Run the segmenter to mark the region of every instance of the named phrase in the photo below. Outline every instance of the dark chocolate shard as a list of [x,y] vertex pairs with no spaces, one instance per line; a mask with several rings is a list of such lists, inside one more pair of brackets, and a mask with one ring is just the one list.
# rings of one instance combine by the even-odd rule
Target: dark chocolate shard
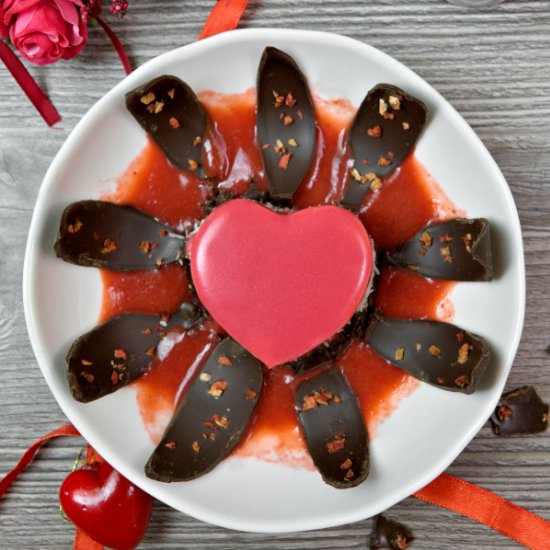
[[291,362],[288,365],[298,373],[309,371],[332,362],[346,349],[354,338],[363,336],[367,318],[366,310],[355,314],[346,326],[340,331],[329,341],[322,344]]
[[368,436],[356,396],[341,373],[331,367],[316,376],[300,383],[296,390],[295,407],[312,460],[326,483],[337,488],[348,488],[356,486],[365,480],[369,472],[369,459]]
[[263,380],[263,372],[261,363],[231,338],[226,338],[214,350],[188,389],[161,441],[145,466],[145,474],[152,479],[167,482],[192,480],[210,471],[236,447],[245,431],[261,392]]
[[412,270],[424,276],[459,281],[490,281],[493,276],[493,269],[491,239],[489,221],[483,218],[473,219],[458,218],[441,223],[436,223],[428,225],[408,241],[386,255],[388,260],[395,265]]
[[175,76],[165,75],[154,79],[126,94],[126,104],[127,108],[141,126],[151,137],[173,164],[180,168],[189,170],[203,177],[202,156],[203,143],[207,125],[207,118],[204,110],[193,90],[184,82]]
[[395,550],[407,550],[414,540],[413,534],[409,528],[403,524],[389,519],[382,515],[379,515],[374,518],[374,527],[370,541],[370,550],[384,549]]
[[386,176],[396,169],[414,148],[426,120],[426,107],[421,101],[395,86],[387,84],[379,84],[369,91],[359,108],[350,129],[347,139],[354,161],[349,180],[341,204],[352,211],[358,211],[368,190],[380,188],[381,184],[380,178]]
[[82,266],[88,266],[118,271],[154,269],[173,262],[183,260],[186,242],[183,236],[176,233],[150,216],[130,206],[122,206],[103,201],[87,200],[70,204],[63,213],[57,238],[54,247],[57,256],[67,262]]
[[490,351],[485,341],[480,337],[451,324],[436,321],[391,319],[374,315],[367,329],[365,340],[377,353],[396,366],[423,381],[442,389],[470,394],[474,392],[481,377],[490,360]]
[[287,54],[273,47],[266,47],[259,65],[257,80],[257,123],[258,139],[267,178],[272,196],[276,198],[291,199],[310,167],[316,142],[315,115],[307,80],[293,59]]
[[529,386],[524,386],[502,395],[496,408],[491,417],[491,422],[493,431],[496,435],[505,436],[543,432],[548,428],[548,419],[549,405],[544,403],[533,387]]
[[177,313],[168,318],[157,315],[124,314],[114,318],[96,327],[76,340],[69,349],[66,359],[67,377],[70,390],[74,398],[81,402],[89,402],[114,392],[138,378],[148,370],[156,355],[156,349],[167,332],[178,327],[189,331],[202,317],[202,312],[193,303],[185,302]]

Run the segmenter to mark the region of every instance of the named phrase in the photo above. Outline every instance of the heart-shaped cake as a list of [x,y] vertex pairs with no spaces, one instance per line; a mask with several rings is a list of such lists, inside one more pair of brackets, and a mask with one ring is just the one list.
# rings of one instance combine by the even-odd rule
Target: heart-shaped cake
[[192,278],[199,298],[212,316],[229,335],[269,367],[291,361],[321,344],[343,328],[364,301],[373,272],[373,246],[363,224],[350,211],[333,206],[319,206],[292,213],[278,213],[251,201],[238,199],[230,201],[215,209],[188,243],[187,252],[190,257]]

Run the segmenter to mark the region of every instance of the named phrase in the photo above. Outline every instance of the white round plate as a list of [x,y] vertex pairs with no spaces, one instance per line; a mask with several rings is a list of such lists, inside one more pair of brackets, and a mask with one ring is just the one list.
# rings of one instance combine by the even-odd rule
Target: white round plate
[[[451,463],[487,420],[501,393],[519,342],[524,312],[524,266],[520,226],[512,195],[499,169],[479,139],[453,108],[425,81],[391,57],[367,45],[345,37],[317,32],[261,29],[230,32],[174,50],[143,65],[97,102],[78,124],[53,161],[43,181],[34,212],[26,252],[24,274],[24,304],[30,340],[44,376],[61,408],[91,445],[126,477],[161,501],[196,518],[233,529],[260,532],[285,532],[323,528],[357,521],[379,513],[429,483]],[[270,44],[291,54],[306,74],[311,86],[323,97],[345,97],[357,106],[371,87],[380,82],[392,83],[425,101],[430,118],[415,153],[455,203],[472,217],[487,217],[492,225],[495,245],[496,279],[489,283],[460,283],[453,293],[457,324],[486,338],[495,356],[477,392],[470,396],[442,391],[425,384],[402,402],[397,411],[381,425],[371,447],[371,472],[367,481],[355,489],[337,490],[323,483],[318,473],[247,459],[230,459],[221,463],[214,471],[193,482],[166,484],[147,479],[142,469],[154,447],[144,429],[131,388],[86,405],[72,399],[65,377],[64,357],[71,342],[96,324],[101,300],[101,283],[97,270],[69,265],[55,258],[52,247],[62,209],[72,201],[97,197],[108,189],[145,144],[145,134],[125,110],[124,93],[163,73],[178,75],[196,91],[240,92],[254,85],[262,50]]]

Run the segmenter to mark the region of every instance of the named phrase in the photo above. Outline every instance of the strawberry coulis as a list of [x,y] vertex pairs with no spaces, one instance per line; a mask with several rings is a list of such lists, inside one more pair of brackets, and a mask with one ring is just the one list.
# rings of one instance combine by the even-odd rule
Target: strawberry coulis
[[[204,164],[207,175],[224,190],[240,195],[253,185],[261,189],[267,188],[255,131],[255,90],[239,94],[200,93],[199,97],[211,121],[204,145]],[[367,194],[360,216],[380,252],[408,239],[429,222],[458,216],[459,212],[412,153],[397,170],[385,179],[382,189]],[[115,191],[106,198],[120,204],[130,204],[152,215],[177,230],[189,228],[204,216],[203,205],[209,193],[193,175],[172,166],[153,142],[148,140],[146,146],[121,177]],[[144,424],[153,442],[158,442],[187,386],[215,346],[218,327],[209,320],[185,334],[171,333],[159,347],[158,355],[149,371],[133,384]],[[284,366],[265,370],[264,389],[247,432],[234,455],[246,457],[250,456],[300,467],[312,467],[294,410],[294,388],[305,377]],[[295,195],[296,207],[335,203],[341,198],[351,161],[344,147],[344,138],[356,109],[344,99],[326,100],[315,98],[317,146],[310,170]],[[371,438],[380,422],[394,411],[401,399],[413,392],[419,383],[412,377],[381,358],[362,342],[355,340],[333,365],[344,373],[358,398]],[[103,296],[100,322],[125,312],[172,313],[190,296],[185,269],[177,265],[169,265],[154,271],[124,273],[102,272]],[[449,297],[454,283],[428,279],[400,269],[383,267],[375,285],[374,303],[385,315],[402,318],[453,319],[453,307]]]

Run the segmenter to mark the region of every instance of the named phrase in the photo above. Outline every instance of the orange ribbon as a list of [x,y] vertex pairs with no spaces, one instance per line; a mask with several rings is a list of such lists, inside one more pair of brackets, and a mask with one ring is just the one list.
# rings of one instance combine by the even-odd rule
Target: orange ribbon
[[211,12],[198,38],[199,40],[205,38],[227,31],[235,29],[237,27],[249,0],[218,0]]
[[104,546],[91,538],[83,531],[77,527],[75,534],[73,550],[103,550]]
[[456,512],[488,526],[504,535],[533,550],[548,550],[550,546],[550,522],[527,510],[513,504],[501,497],[482,488],[450,475],[443,473],[428,485],[413,495],[420,499]]

